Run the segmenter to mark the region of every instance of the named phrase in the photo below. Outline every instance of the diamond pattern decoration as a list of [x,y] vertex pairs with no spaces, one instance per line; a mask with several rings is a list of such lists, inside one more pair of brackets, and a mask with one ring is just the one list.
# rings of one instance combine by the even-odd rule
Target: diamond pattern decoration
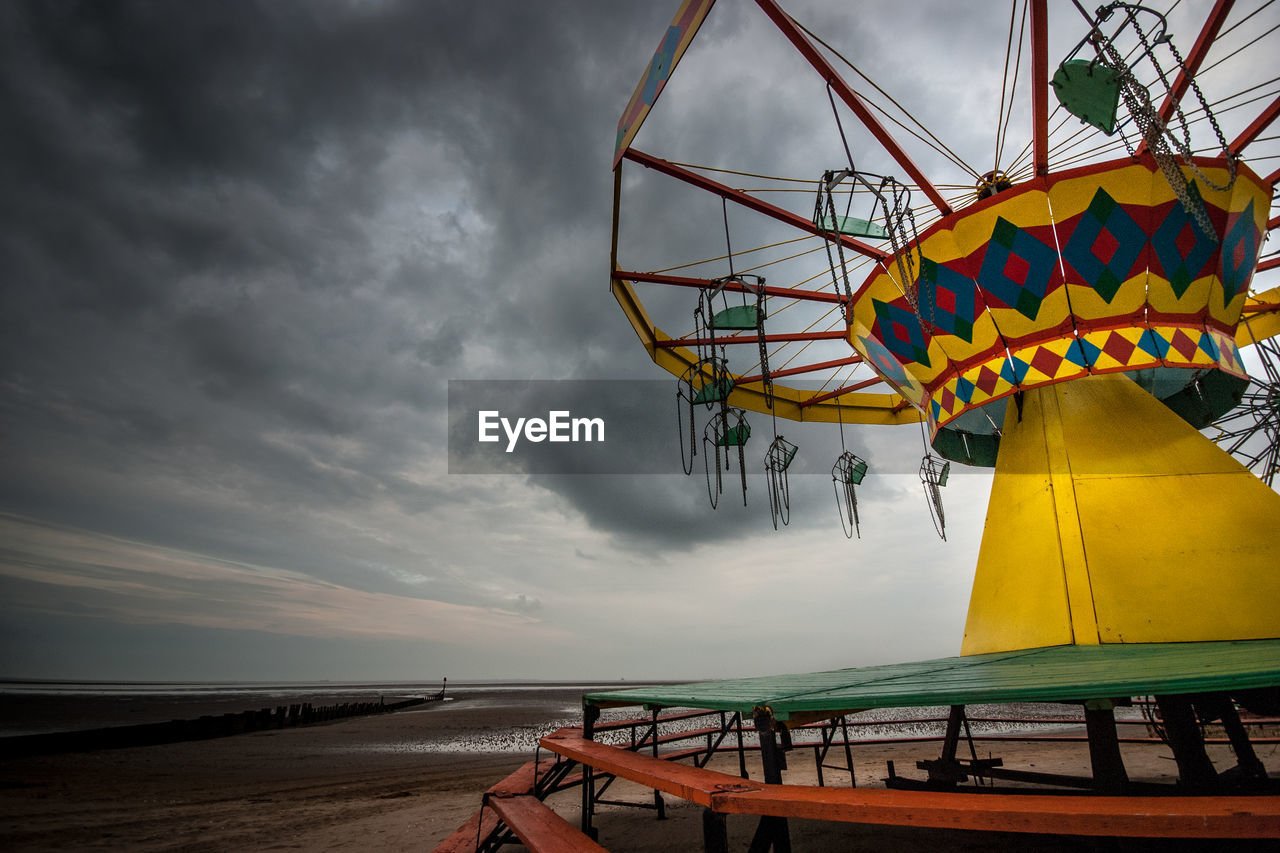
[[1254,220],[1253,200],[1251,198],[1246,209],[1229,220],[1226,234],[1222,245],[1220,273],[1224,291],[1224,307],[1235,297],[1246,292],[1257,261],[1260,245]]
[[873,337],[858,336],[857,340],[869,358],[875,370],[889,382],[900,390],[908,385],[909,381],[905,370],[901,364],[897,361],[886,347]]
[[1128,212],[1103,189],[1099,187],[1085,213],[1080,217],[1063,249],[1062,256],[1075,272],[1109,304],[1125,281],[1134,273],[1134,266],[1147,244],[1147,235]]
[[1013,354],[1015,361],[1015,370],[1019,385],[1032,386],[1073,378],[1088,372],[1088,361],[1078,341],[1073,338],[1060,338],[1022,348]]
[[[1174,202],[1152,237],[1151,242],[1157,260],[1176,297],[1181,298],[1192,282],[1201,277],[1217,246],[1216,240],[1212,235],[1206,234],[1180,203]],[[1195,183],[1191,182],[1188,186],[1189,193],[1201,204],[1200,195]]]
[[925,324],[956,336],[968,343],[972,342],[973,326],[976,316],[976,286],[972,279],[943,264],[924,258],[921,263],[921,275],[918,282],[918,294],[919,314]]
[[1162,361],[1173,366],[1212,366],[1218,363],[1223,354],[1214,336],[1199,327],[1152,326],[1151,331]]
[[1140,328],[1125,327],[1116,329],[1086,332],[1080,339],[1081,348],[1093,371],[1108,371],[1138,368],[1153,365],[1159,361],[1159,352],[1149,330]]
[[928,343],[917,314],[908,308],[892,303],[873,299],[872,303],[876,317],[873,333],[898,359],[929,366]]
[[1015,309],[1034,322],[1057,269],[1058,253],[1033,235],[1001,217],[997,221],[991,240],[987,246],[978,276],[978,283],[998,306]]

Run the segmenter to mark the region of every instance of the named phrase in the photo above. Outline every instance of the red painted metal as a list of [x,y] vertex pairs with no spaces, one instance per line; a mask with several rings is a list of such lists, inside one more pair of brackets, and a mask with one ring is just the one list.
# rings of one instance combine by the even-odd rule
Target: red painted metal
[[[1198,71],[1233,5],[1236,0],[1217,0],[1214,7],[1210,12],[1195,43],[1184,59],[1185,70],[1180,71],[1171,88],[1171,92],[1159,109],[1159,116],[1166,124],[1189,87],[1192,79]],[[1136,150],[1136,154],[1141,155],[1147,150],[1146,141],[1142,140]]]
[[[756,344],[759,339],[757,335],[749,333],[724,337],[686,338],[656,341],[655,347],[668,349],[682,347],[704,346],[712,344]],[[824,340],[842,340],[846,338],[847,333],[844,329],[818,332],[805,332],[765,335],[765,342],[772,343]]]
[[1268,232],[1276,228],[1280,223],[1280,216],[1271,219],[1267,222],[1266,229]]
[[1036,176],[1048,175],[1048,97],[1049,87],[1047,65],[1047,0],[1033,0],[1031,7],[1032,77],[1033,129],[1033,156]]
[[[716,280],[674,276],[658,273],[651,273],[619,270],[614,273],[614,277],[634,282],[645,282],[701,289],[709,289],[717,285]],[[765,286],[765,295],[811,301],[830,303],[843,303],[843,297],[837,293],[778,287]],[[754,293],[753,289],[731,282],[724,286],[724,290],[737,293]]]
[[1256,272],[1261,272],[1266,271],[1280,267],[1280,257],[1279,257],[1266,260],[1259,263],[1256,268]]
[[[786,368],[770,372],[770,378],[781,378],[861,363],[863,359],[857,355],[849,357],[791,368]],[[743,385],[763,379],[763,374],[737,378],[737,384]],[[801,407],[807,403],[800,403]]]
[[804,57],[812,65],[879,142],[944,216],[951,213],[952,209],[943,197],[852,88],[846,83],[829,62],[809,40],[787,13],[781,9],[774,0],[757,0],[757,3]]
[[824,393],[799,402],[798,407],[803,408],[817,404],[844,394],[849,393],[883,382],[883,380],[878,376],[839,388],[833,391]]
[[1260,135],[1280,114],[1280,96],[1278,96],[1230,145],[1229,149],[1233,154],[1240,155],[1246,147]]
[[1278,184],[1280,184],[1280,170],[1276,170],[1268,175],[1264,180],[1268,185],[1274,188]]
[[[734,202],[755,211],[786,223],[806,232],[820,236],[827,236],[810,220],[758,199],[742,191],[731,188],[685,168],[635,149],[629,149],[623,154],[626,158]],[[838,239],[846,247],[860,254],[878,261],[886,261],[891,257],[888,253],[844,235],[838,235]]]

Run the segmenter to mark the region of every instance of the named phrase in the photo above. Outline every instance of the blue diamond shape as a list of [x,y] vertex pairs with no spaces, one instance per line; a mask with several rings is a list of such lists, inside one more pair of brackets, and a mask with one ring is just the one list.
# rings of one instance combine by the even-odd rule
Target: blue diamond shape
[[1224,307],[1236,296],[1246,291],[1256,263],[1258,252],[1258,246],[1254,223],[1253,199],[1230,228],[1223,242],[1221,257],[1222,266],[1221,277],[1224,290]]
[[[1151,242],[1157,259],[1176,296],[1180,299],[1193,281],[1201,276],[1217,245],[1215,237],[1206,233],[1194,218],[1189,215],[1180,203],[1175,202],[1153,236]],[[1185,256],[1177,245],[1178,238],[1188,226],[1194,236],[1194,242]],[[1196,203],[1203,204],[1197,186],[1193,181],[1187,186]]]
[[[1111,196],[1099,187],[1087,210],[1078,221],[1063,251],[1063,257],[1088,285],[1101,295],[1109,304],[1128,275],[1148,242],[1146,233]],[[1114,253],[1105,264],[1092,250],[1096,241],[1104,230],[1118,243]]]
[[1155,358],[1162,358],[1162,354],[1157,343],[1157,338],[1151,330],[1147,329],[1140,337],[1137,343],[1138,348],[1149,355]]
[[956,395],[962,402],[966,404],[970,403],[976,386],[970,381],[963,377],[957,379]]
[[[978,276],[978,285],[1004,307],[1015,309],[1031,320],[1035,320],[1058,261],[1058,253],[1028,232],[999,217],[991,239],[988,244]],[[1025,280],[1021,282],[1009,277],[1006,271],[1012,259],[1020,260],[1027,268]]]
[[873,307],[877,318],[873,332],[888,349],[893,354],[906,361],[930,366],[927,350],[928,344],[918,317],[915,312],[895,304],[872,299]]
[[859,340],[867,351],[873,366],[878,372],[896,386],[902,388],[909,384],[905,371],[885,346],[872,337],[863,337],[859,336]]

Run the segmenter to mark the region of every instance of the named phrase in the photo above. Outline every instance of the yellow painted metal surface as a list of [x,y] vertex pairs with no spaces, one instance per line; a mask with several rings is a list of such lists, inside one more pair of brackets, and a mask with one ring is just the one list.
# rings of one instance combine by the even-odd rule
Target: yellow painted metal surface
[[1025,393],[1022,420],[1010,404],[962,648],[965,655],[1063,643],[1064,614],[1075,644],[1262,639],[1280,637],[1280,498],[1232,458],[1122,374],[1090,377]]

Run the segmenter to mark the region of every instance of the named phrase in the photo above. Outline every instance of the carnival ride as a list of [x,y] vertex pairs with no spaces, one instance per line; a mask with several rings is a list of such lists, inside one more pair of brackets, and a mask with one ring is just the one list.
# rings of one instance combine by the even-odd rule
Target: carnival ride
[[[973,169],[841,53],[770,0],[755,3],[815,72],[840,160],[812,163],[806,177],[780,177],[722,162],[708,168],[665,159],[633,147],[638,132],[713,3],[685,0],[618,124],[611,290],[655,363],[678,377],[679,442],[687,474],[700,451],[713,507],[735,462],[746,501],[748,461],[762,458],[773,525],[790,521],[789,466],[801,450],[778,433],[778,419],[838,424],[842,451],[831,470],[841,524],[850,537],[859,531],[856,488],[876,465],[845,447],[846,424],[920,425],[926,443],[919,473],[937,532],[946,538],[942,496],[953,463],[995,469],[960,657],[891,666],[589,694],[583,727],[543,739],[558,759],[521,792],[539,800],[567,783],[582,787],[581,829],[592,836],[594,808],[614,777],[648,786],[704,805],[706,849],[726,849],[724,813],[761,815],[751,850],[789,850],[786,817],[1088,835],[1280,837],[1280,798],[1240,719],[1238,707],[1280,713],[1280,496],[1274,490],[1280,393],[1280,292],[1263,281],[1280,259],[1265,251],[1279,156],[1268,129],[1280,113],[1275,27],[1257,29],[1269,2],[1248,10],[1215,0],[1185,56],[1165,14],[1139,4],[1054,4],[1055,33],[1072,33],[1071,46],[1052,57],[1047,0],[1012,2],[991,169]],[[919,764],[927,780],[890,775],[883,791],[784,786],[785,753],[816,730],[815,753],[844,748],[852,777],[850,716],[866,709],[949,705],[941,757]],[[1082,705],[1092,774],[1072,777],[1002,767],[999,759],[958,758],[968,704],[1067,703]],[[624,192],[640,192],[631,164],[716,199],[722,254],[642,272],[621,264]],[[1173,787],[1129,780],[1119,747],[1114,709],[1150,695],[1179,774]],[[744,720],[757,738],[764,782],[707,770],[704,763],[733,735],[742,756]],[[600,709],[639,705],[653,715],[632,721],[629,749],[598,743]],[[933,183],[888,127],[892,123],[945,170],[967,172],[969,183]],[[1001,793],[958,783],[1000,780],[1111,795],[1091,798]],[[658,746],[688,738],[670,726],[691,715],[712,715],[704,747],[661,753]],[[1237,764],[1220,773],[1206,755],[1203,725],[1222,724]],[[750,248],[734,247],[734,226],[745,210],[778,230]],[[522,819],[495,810],[484,845],[520,836]],[[752,450],[749,413],[762,413],[774,426],[767,451]],[[1025,148],[1006,148],[1015,115],[1029,124]],[[693,301],[693,329],[672,336],[661,328],[684,317]],[[792,376],[818,379],[817,390],[786,385]],[[1029,116],[1014,107],[1017,91],[1029,91]],[[737,177],[761,185],[748,189],[721,183]],[[813,201],[773,203],[766,194]]]

